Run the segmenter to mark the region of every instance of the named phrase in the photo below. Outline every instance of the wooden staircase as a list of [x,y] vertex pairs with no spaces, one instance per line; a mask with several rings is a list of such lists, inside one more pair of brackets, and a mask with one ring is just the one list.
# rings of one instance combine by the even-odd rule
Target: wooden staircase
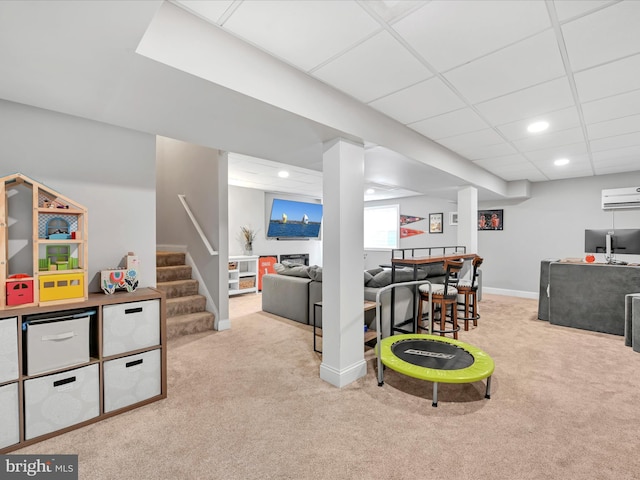
[[156,274],[157,288],[166,294],[167,302],[167,340],[181,336],[206,331],[213,329],[215,317],[213,313],[206,311],[206,300],[204,296],[198,294],[198,281],[191,278],[193,269],[185,264],[185,253],[158,251],[156,255]]

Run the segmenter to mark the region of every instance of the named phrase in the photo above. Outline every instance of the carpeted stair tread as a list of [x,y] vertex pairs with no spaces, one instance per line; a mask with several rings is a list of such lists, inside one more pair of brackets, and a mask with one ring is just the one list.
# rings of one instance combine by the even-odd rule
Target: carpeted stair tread
[[206,298],[201,295],[191,295],[182,297],[167,299],[167,316],[168,318],[184,314],[200,312],[204,311],[206,307]]
[[185,265],[181,265],[177,266],[165,266],[156,268],[156,282],[164,282],[180,280],[184,280],[191,279],[192,275],[192,267]]
[[185,264],[186,254],[178,252],[158,251],[156,255],[156,287],[166,294],[167,339],[213,330],[215,318],[214,314],[206,310],[206,298],[198,294],[199,288],[199,282],[192,278],[192,268]]
[[165,282],[157,282],[156,289],[163,291],[168,299],[186,296],[197,295],[198,293],[199,281],[192,279],[186,280],[177,280]]
[[199,312],[175,316],[167,319],[167,339],[177,338],[181,336],[213,330],[214,326],[215,317],[211,312],[205,311],[203,312]]
[[172,266],[185,265],[186,254],[181,252],[159,251],[156,254],[156,267]]

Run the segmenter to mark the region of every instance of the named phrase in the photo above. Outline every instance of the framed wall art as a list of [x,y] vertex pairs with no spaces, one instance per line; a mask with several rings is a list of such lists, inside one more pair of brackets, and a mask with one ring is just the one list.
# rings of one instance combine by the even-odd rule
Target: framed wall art
[[429,213],[429,233],[443,233],[443,213]]
[[478,230],[503,230],[503,209],[497,210],[478,210]]

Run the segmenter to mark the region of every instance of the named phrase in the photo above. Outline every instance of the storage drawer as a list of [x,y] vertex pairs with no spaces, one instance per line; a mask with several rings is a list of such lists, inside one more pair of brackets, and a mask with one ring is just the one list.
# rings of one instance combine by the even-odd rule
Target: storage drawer
[[91,312],[77,318],[61,319],[49,319],[29,320],[25,322],[26,328],[26,343],[27,375],[33,375],[88,362],[90,358],[89,349],[90,316]]
[[18,363],[18,338],[17,334],[18,330],[18,321],[16,317],[11,318],[0,319],[0,383],[17,379],[19,374]]
[[25,439],[31,439],[90,419],[98,416],[100,412],[99,368],[97,363],[80,368],[24,381],[25,423]]
[[145,301],[103,306],[103,356],[109,356],[149,347],[160,345],[160,300],[155,300]]
[[125,407],[161,394],[161,360],[160,349],[150,351],[104,362],[104,409],[105,413]]
[[0,448],[7,447],[18,443],[20,439],[19,426],[19,410],[18,387],[17,383],[0,386],[0,426]]

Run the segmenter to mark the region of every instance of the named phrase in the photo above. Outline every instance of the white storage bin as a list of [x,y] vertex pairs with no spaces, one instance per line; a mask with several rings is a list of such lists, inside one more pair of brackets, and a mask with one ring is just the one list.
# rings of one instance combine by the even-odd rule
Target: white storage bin
[[90,419],[98,416],[100,412],[99,368],[97,363],[80,368],[24,381],[25,423],[25,439],[31,439]]
[[160,349],[150,351],[104,362],[104,409],[105,413],[134,404],[157,395],[161,394],[161,360]]
[[17,335],[18,329],[18,321],[16,317],[0,319],[0,383],[17,379],[19,375],[18,362],[18,339]]
[[19,410],[18,387],[17,383],[0,386],[0,448],[7,447],[18,443],[20,439],[19,426]]
[[86,315],[78,318],[64,319],[40,319],[27,322],[26,337],[27,375],[33,375],[88,362],[90,358],[89,351],[89,339],[90,317]]
[[109,356],[149,347],[160,345],[160,300],[149,300],[122,304],[103,306],[103,356]]

